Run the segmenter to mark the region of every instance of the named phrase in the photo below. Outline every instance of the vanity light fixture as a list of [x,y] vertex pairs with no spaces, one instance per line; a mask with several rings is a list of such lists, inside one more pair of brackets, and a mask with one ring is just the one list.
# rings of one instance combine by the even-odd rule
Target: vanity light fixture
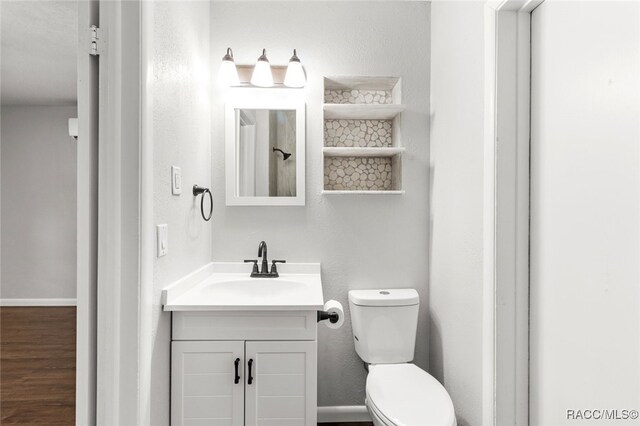
[[228,48],[222,60],[219,76],[221,84],[231,87],[294,88],[303,88],[306,84],[306,75],[295,48],[289,61],[288,65],[271,65],[266,54],[266,49],[263,49],[255,65],[236,65],[232,49]]
[[236,86],[240,85],[240,82],[237,69],[234,61],[232,49],[228,48],[226,53],[222,59],[220,70],[220,75],[221,81],[230,86]]
[[287,69],[284,81],[284,85],[288,87],[296,88],[300,88],[305,86],[306,82],[306,77],[302,66],[300,60],[297,56],[296,49],[293,50],[293,55],[290,59]]
[[262,87],[272,87],[274,84],[273,77],[270,64],[267,58],[266,53],[266,49],[263,49],[262,54],[258,59],[253,71],[251,79],[251,83],[255,86]]

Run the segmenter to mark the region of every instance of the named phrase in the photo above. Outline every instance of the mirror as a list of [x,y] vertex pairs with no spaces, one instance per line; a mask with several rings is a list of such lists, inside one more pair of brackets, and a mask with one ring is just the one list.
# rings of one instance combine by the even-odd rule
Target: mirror
[[305,158],[304,103],[271,103],[227,105],[226,118],[226,205],[275,205],[279,206],[290,205],[304,205],[304,168]]

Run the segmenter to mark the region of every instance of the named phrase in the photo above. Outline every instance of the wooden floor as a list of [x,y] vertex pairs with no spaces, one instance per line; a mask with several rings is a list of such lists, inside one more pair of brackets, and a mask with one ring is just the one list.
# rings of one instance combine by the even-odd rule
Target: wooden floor
[[75,421],[75,371],[76,307],[0,307],[0,424],[43,425],[73,425]]
[[[41,425],[75,425],[75,365],[76,307],[0,307],[0,424]],[[373,423],[323,423],[322,426],[369,426]]]

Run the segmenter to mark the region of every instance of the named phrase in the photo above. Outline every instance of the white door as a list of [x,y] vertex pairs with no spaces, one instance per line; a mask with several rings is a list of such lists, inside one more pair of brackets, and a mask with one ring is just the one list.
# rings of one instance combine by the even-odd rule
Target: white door
[[173,341],[172,345],[171,410],[171,426],[242,426],[244,422],[244,341]]
[[258,341],[246,342],[246,368],[247,376],[245,381],[246,391],[246,422],[246,426],[316,426],[317,410],[317,375],[316,368],[317,350],[315,341]]
[[606,420],[607,416],[625,416],[624,410],[640,410],[640,2],[561,2],[547,1],[532,12],[532,50],[530,287],[530,422],[531,426],[595,424],[638,424],[639,420]]

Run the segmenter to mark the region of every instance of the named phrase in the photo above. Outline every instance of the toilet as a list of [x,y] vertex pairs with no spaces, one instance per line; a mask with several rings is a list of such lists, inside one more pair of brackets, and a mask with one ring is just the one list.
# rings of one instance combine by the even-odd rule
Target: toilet
[[439,382],[425,371],[413,364],[419,305],[419,296],[415,289],[389,289],[385,290],[349,290],[349,305],[355,348],[358,355],[368,366],[368,373],[366,384],[366,405],[375,426],[455,426],[456,422],[453,404],[447,392]]

